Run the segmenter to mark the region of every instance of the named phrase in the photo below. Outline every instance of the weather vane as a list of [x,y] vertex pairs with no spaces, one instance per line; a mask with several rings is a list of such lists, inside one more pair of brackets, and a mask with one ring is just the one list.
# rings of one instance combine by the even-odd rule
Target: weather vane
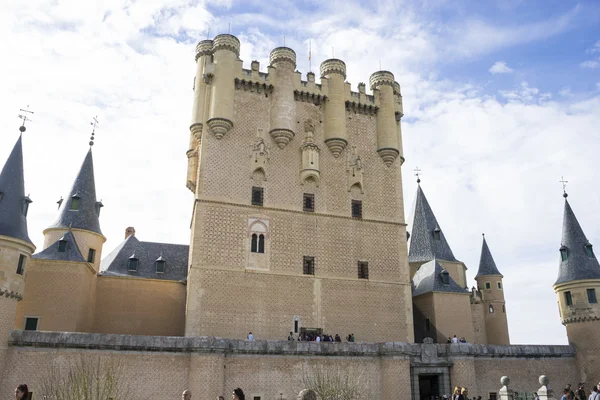
[[420,179],[421,171],[417,166],[414,170],[415,174],[414,174],[417,178],[417,183],[420,183],[421,181]]
[[20,109],[20,111],[24,114],[19,114],[18,117],[19,118],[23,120],[23,122],[20,128],[19,129],[22,133],[26,131],[25,123],[28,121],[33,121],[28,117],[27,113],[32,114],[34,114],[34,112],[29,110],[29,106],[28,104],[26,109]]
[[568,197],[568,194],[566,192],[566,186],[568,182],[569,181],[564,180],[564,178],[565,177],[561,176],[561,180],[558,182],[562,183],[563,189],[563,197],[566,198]]
[[93,122],[90,122],[90,125],[94,126],[91,134],[90,141],[89,143],[90,147],[94,145],[95,133],[95,129],[98,127],[99,123],[97,117],[98,116],[93,117]]

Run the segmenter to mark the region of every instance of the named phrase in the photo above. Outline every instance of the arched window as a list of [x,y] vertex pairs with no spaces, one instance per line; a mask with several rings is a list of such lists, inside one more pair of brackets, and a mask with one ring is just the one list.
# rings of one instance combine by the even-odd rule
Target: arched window
[[[255,253],[258,252],[258,238],[257,234],[252,234],[251,243],[251,252]],[[264,239],[263,241],[263,247],[264,245]],[[263,236],[262,234],[261,236]]]
[[489,309],[489,313],[494,313],[494,310],[493,305],[490,304]]
[[260,234],[258,241],[258,253],[264,253],[265,251],[265,238],[263,234]]

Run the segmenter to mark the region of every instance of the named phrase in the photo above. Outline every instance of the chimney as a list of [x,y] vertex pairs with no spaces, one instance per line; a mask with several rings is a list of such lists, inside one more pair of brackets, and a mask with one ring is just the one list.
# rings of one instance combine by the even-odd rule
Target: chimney
[[125,239],[126,239],[130,236],[135,236],[135,228],[133,227],[127,227],[125,231]]

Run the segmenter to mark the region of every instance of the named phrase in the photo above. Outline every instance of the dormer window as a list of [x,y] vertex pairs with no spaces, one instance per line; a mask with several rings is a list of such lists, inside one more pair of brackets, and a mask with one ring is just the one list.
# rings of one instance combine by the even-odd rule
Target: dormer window
[[565,246],[561,246],[559,250],[561,255],[561,259],[562,261],[566,261],[568,257],[568,248]]
[[435,240],[440,240],[440,232],[441,232],[439,228],[435,228],[433,232],[433,236]]
[[442,282],[444,285],[448,285],[450,284],[449,279],[449,275],[448,271],[444,270],[441,272],[441,276]]
[[95,208],[96,214],[99,218],[100,214],[101,208],[104,207],[102,201],[97,201],[95,204]]
[[29,204],[33,201],[27,196],[23,198],[21,202],[21,207],[22,215],[26,217],[27,217]]
[[81,198],[77,195],[73,195],[75,196],[72,196],[70,204],[70,210],[77,211],[79,210],[80,206],[80,202]]
[[134,255],[131,256],[128,261],[128,271],[138,271],[139,259]]
[[589,243],[587,243],[583,246],[585,247],[586,255],[593,258],[594,256],[593,248],[591,244]]
[[64,236],[58,241],[58,252],[66,252],[67,247],[68,243]]
[[156,273],[163,273],[165,272],[165,268],[166,262],[161,255],[155,262],[156,269]]

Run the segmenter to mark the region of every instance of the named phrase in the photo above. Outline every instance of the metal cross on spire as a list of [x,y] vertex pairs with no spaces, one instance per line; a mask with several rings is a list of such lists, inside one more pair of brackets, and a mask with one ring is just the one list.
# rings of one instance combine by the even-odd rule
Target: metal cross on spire
[[19,129],[22,133],[26,131],[25,124],[28,121],[33,121],[28,117],[27,113],[32,114],[33,116],[34,112],[29,110],[29,106],[28,104],[26,109],[20,109],[20,111],[24,114],[19,114],[18,117],[24,121]]
[[97,117],[98,116],[93,117],[93,122],[90,122],[90,125],[94,126],[91,134],[90,141],[89,143],[90,147],[94,145],[95,135],[95,129],[98,128],[99,123]]
[[420,183],[421,181],[420,179],[421,171],[418,167],[418,165],[414,170],[415,174],[414,174],[417,178],[417,183]]
[[566,192],[566,186],[568,182],[569,181],[564,180],[564,178],[565,177],[561,176],[561,180],[558,182],[562,183],[563,189],[563,197],[566,198],[568,197],[568,194]]

